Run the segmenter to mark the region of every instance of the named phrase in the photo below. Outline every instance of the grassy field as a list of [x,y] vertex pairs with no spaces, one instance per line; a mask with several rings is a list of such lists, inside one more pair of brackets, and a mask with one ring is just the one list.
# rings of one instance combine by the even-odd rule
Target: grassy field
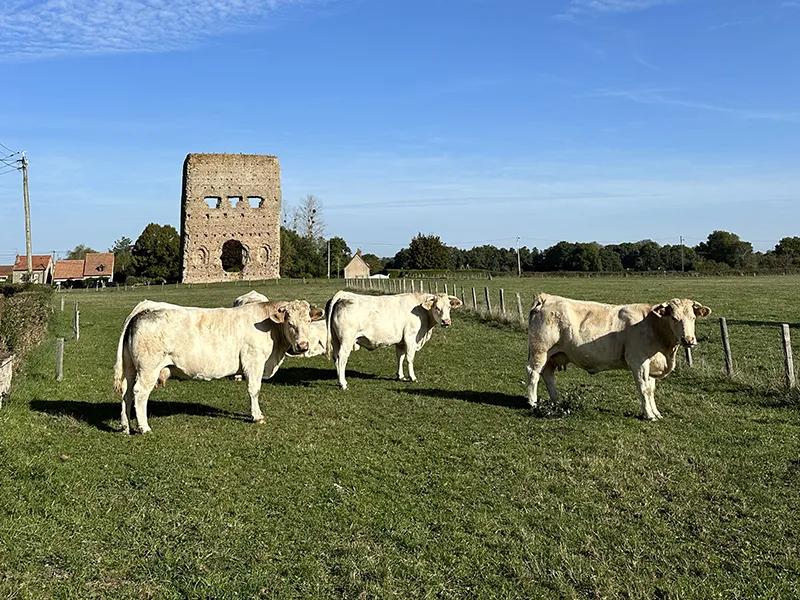
[[[228,305],[249,287],[218,286],[68,292],[65,313],[57,312],[53,336],[71,337],[71,305],[79,300],[82,326],[80,342],[67,341],[64,382],[54,382],[54,340],[42,345],[18,374],[12,396],[0,412],[0,598],[27,598],[800,598],[800,445],[800,400],[781,389],[782,368],[778,329],[731,327],[736,378],[725,378],[717,316],[800,321],[800,277],[710,279],[552,279],[463,282],[522,294],[526,308],[535,290],[609,302],[654,301],[688,295],[713,309],[712,317],[699,326],[694,369],[683,365],[656,389],[663,422],[643,423],[630,372],[588,375],[572,367],[557,377],[568,410],[551,419],[530,414],[524,399],[526,340],[524,333],[455,311],[453,328],[437,331],[416,359],[418,383],[396,382],[393,350],[357,351],[348,364],[349,391],[338,389],[332,364],[322,358],[288,359],[260,395],[266,426],[249,423],[249,404],[244,383],[173,381],[150,396],[151,435],[119,435],[119,398],[112,393],[112,369],[121,323],[135,303],[144,298],[201,306]],[[256,288],[274,299],[305,298],[322,305],[338,284],[281,282]],[[794,353],[800,359],[800,332],[794,328]]]

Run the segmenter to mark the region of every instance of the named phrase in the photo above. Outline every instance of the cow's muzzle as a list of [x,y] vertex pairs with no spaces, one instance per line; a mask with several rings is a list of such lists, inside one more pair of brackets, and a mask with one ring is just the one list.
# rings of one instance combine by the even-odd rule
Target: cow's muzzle
[[681,341],[682,345],[686,348],[689,348],[694,346],[698,343],[697,342],[696,338],[692,336],[687,336],[689,337],[684,337]]
[[442,327],[446,328],[450,326],[451,324],[451,320],[447,319],[448,320],[442,320],[441,325]]
[[299,342],[290,348],[286,353],[293,356],[297,356],[302,354],[309,349],[309,342]]

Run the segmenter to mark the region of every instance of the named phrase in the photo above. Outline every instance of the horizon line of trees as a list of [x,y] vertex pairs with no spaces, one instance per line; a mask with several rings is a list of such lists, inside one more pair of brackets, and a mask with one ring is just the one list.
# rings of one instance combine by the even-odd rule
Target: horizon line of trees
[[[447,245],[436,235],[419,233],[391,258],[368,253],[362,255],[372,274],[394,270],[404,271],[425,270],[455,271],[467,269],[503,273],[546,271],[597,272],[646,271],[703,271],[800,269],[800,236],[784,237],[768,252],[755,252],[752,243],[742,240],[737,234],[716,229],[703,241],[693,247],[675,244],[661,245],[650,239],[605,245],[595,242],[577,242],[561,241],[542,250],[536,247],[504,248],[486,244],[466,250]],[[326,239],[322,200],[308,194],[294,207],[284,206],[281,228],[280,275],[287,278],[341,277],[354,252],[345,240],[337,235]],[[119,238],[109,250],[115,254],[115,279],[121,283],[129,279],[174,282],[180,280],[180,235],[173,226],[150,223],[135,242],[127,237]],[[81,258],[93,249],[79,244],[66,258]]]
[[518,254],[516,248],[503,248],[490,245],[476,246],[469,250],[446,246],[437,235],[417,234],[409,245],[384,262],[385,269],[410,270],[449,270],[476,269],[499,273],[516,273],[519,266],[523,272],[542,271],[603,272],[642,271],[710,271],[800,268],[800,236],[782,238],[774,249],[766,252],[755,252],[750,242],[741,240],[737,234],[716,229],[702,242],[693,247],[678,245],[661,245],[649,239],[605,245],[594,242],[585,243],[561,241],[545,249],[521,247]]

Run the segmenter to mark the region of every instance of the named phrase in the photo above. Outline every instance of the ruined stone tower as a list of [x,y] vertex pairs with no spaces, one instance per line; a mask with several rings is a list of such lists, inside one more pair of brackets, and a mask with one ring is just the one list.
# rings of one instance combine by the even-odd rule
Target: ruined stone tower
[[189,154],[184,161],[181,218],[182,282],[188,283],[279,278],[281,194],[279,161],[276,156],[233,154]]

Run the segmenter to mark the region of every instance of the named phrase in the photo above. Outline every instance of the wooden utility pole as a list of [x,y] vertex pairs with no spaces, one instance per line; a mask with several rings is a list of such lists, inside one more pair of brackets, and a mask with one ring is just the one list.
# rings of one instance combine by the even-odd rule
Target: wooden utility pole
[[32,283],[32,255],[31,236],[30,213],[30,208],[28,186],[28,173],[27,168],[28,162],[24,152],[22,152],[21,167],[23,178],[24,212],[25,216],[26,251],[27,259],[27,281]]
[[517,245],[516,243],[517,249],[517,259],[518,273],[518,277],[521,277],[521,266],[520,251],[519,244],[520,238],[518,235],[516,238]]

